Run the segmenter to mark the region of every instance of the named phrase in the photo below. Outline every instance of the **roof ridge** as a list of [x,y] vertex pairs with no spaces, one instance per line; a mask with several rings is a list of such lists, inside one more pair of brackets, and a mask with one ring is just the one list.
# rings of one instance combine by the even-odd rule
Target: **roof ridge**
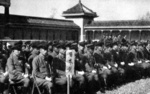
[[84,5],[81,3],[81,0],[79,0],[79,5],[82,10],[82,12],[84,12],[85,13],[82,6]]
[[90,11],[90,12],[95,13],[93,11],[84,5],[82,6],[84,7]]

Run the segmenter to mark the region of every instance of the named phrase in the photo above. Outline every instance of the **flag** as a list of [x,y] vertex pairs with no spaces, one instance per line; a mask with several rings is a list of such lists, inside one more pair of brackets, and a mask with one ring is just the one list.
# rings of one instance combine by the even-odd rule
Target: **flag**
[[0,6],[2,6],[9,7],[10,5],[10,0],[0,0]]

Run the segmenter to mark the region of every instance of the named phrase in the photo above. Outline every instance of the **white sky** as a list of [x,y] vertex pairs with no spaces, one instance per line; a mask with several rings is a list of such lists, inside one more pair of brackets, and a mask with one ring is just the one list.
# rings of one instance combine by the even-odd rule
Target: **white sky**
[[[96,12],[99,17],[95,19],[97,20],[133,20],[138,19],[148,12],[149,11],[150,13],[150,0],[81,0],[84,5],[91,9],[95,12]],[[29,16],[46,17],[51,17],[54,12],[52,11],[55,11],[55,18],[61,19],[65,19],[61,16],[62,14],[62,12],[75,5],[80,1],[78,0],[11,0],[10,14],[25,15]],[[0,13],[4,13],[4,9],[1,5],[0,8]]]

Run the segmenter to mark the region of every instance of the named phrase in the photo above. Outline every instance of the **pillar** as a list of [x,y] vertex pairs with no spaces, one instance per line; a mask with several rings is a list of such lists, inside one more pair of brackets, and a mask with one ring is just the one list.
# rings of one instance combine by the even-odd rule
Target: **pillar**
[[139,30],[139,41],[141,41],[141,34],[142,30]]
[[110,34],[112,37],[112,30],[110,30]]
[[123,30],[119,30],[120,36],[122,31]]
[[129,30],[129,41],[131,41],[131,31],[133,30]]
[[87,42],[88,38],[87,29],[86,31],[85,29],[85,39]]
[[93,40],[95,40],[95,30],[93,30]]
[[101,38],[102,36],[101,40],[103,37],[103,30],[101,30]]

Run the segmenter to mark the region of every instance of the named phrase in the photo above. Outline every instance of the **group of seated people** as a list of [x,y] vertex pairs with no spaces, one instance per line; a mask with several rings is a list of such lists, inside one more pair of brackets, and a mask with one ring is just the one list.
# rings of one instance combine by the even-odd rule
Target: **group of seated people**
[[[36,86],[42,92],[38,92],[38,93],[49,94],[53,94],[66,93],[68,88],[67,89],[67,85],[66,66],[66,50],[75,50],[75,66],[74,73],[71,78],[69,86],[70,94],[95,94],[99,91],[101,92],[105,92],[105,90],[114,88],[123,84],[143,78],[150,77],[150,43],[146,42],[134,42],[136,41],[129,42],[123,39],[119,41],[110,41],[88,42],[62,41],[34,41],[36,42],[29,41],[25,42],[21,41],[15,42],[11,45],[7,42],[1,42],[0,47],[0,88],[2,88],[0,91],[4,94],[12,93],[8,88],[11,83],[17,86],[21,86],[21,93],[27,94],[31,92]],[[32,93],[37,93],[36,88],[35,91]]]

